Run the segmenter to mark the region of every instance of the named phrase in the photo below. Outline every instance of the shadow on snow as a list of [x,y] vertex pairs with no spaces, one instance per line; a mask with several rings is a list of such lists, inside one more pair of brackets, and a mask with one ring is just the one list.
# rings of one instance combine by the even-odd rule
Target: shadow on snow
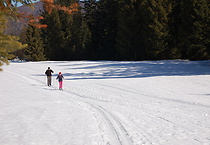
[[71,77],[70,81],[71,80],[82,79],[101,79],[122,78],[141,78],[145,77],[164,76],[181,76],[202,75],[210,75],[210,62],[208,61],[193,61],[195,62],[187,61],[178,61],[180,60],[174,61],[175,60],[171,61],[149,61],[127,62],[103,61],[87,63],[86,61],[84,65],[82,61],[81,63],[77,65],[73,64],[71,67],[71,65],[67,65],[65,66],[68,71],[74,70],[78,70],[77,73],[65,73],[62,75]]
[[[63,72],[67,72],[62,74],[64,75],[66,81],[67,80],[88,79],[101,79],[124,78],[142,78],[146,77],[165,76],[180,76],[203,75],[210,75],[210,61],[192,61],[172,60],[165,60],[161,61],[108,61],[81,61],[75,62],[71,64],[71,62],[59,63],[58,61],[60,67],[64,68]],[[42,75],[34,75],[37,76],[44,76],[44,74]],[[56,77],[56,74],[52,75]]]

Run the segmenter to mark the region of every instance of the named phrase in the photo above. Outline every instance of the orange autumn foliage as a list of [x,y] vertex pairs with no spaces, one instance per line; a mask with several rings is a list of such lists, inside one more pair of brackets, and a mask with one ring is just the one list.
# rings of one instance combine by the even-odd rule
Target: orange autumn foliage
[[[71,5],[68,7],[64,6],[56,5],[53,4],[53,0],[42,0],[42,1],[44,4],[45,9],[50,15],[52,11],[52,9],[54,9],[61,10],[69,14],[71,14],[75,11],[78,11],[78,7],[79,7],[78,3],[75,3]],[[42,24],[41,23],[40,25],[39,20],[44,19],[44,17],[38,16],[39,17],[35,17],[29,21],[30,25],[31,25],[38,28],[46,28],[47,26],[48,25]]]
[[[5,16],[8,15],[14,17],[16,17],[20,19],[20,21],[26,21],[27,19],[27,23],[28,23],[33,26],[39,28],[45,28],[48,26],[44,24],[40,24],[39,22],[42,18],[43,19],[45,18],[41,16],[34,16],[28,13],[22,12],[21,13],[17,12],[17,11],[15,7],[11,2],[11,0],[6,0],[4,3],[0,1],[0,11],[3,12],[4,12]],[[78,3],[75,3],[71,5],[68,7],[54,4],[54,0],[40,0],[44,3],[44,7],[46,11],[50,14],[51,14],[53,8],[54,9],[61,10],[69,14],[71,14],[75,11],[78,11],[78,7],[79,7]]]
[[78,7],[79,7],[78,3],[75,3],[71,5],[68,7],[59,5],[55,5],[53,4],[53,0],[42,0],[42,1],[45,5],[44,6],[46,10],[50,15],[51,13],[53,8],[59,10],[64,10],[62,11],[69,13],[67,14],[71,14],[73,13],[71,12],[78,11]]

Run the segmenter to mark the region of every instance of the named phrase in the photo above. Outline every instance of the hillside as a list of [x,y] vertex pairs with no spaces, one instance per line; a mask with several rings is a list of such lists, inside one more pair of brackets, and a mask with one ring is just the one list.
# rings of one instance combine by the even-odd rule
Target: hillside
[[[19,36],[24,29],[24,28],[26,24],[23,23],[23,22],[15,20],[9,20],[7,24],[7,28],[5,32],[7,34],[13,35],[15,36]],[[41,2],[37,2],[35,3],[34,4],[34,9],[33,9],[28,6],[22,6],[18,7],[18,11],[21,12],[23,12],[31,14],[35,16],[36,16],[40,15],[43,10],[43,3]]]

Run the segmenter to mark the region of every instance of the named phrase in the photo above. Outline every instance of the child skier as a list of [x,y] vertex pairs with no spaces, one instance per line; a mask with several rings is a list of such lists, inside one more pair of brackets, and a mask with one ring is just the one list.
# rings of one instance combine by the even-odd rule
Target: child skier
[[63,80],[64,78],[62,74],[61,73],[60,71],[56,79],[58,79],[59,85],[59,90],[62,90]]

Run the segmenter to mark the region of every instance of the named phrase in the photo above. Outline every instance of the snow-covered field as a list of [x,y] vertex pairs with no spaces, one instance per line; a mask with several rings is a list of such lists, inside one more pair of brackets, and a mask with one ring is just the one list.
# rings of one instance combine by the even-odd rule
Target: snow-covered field
[[[46,62],[13,62],[8,66],[3,66],[3,72],[0,72],[0,145],[145,145],[210,145],[210,61],[194,61],[196,62],[173,60],[175,61],[149,61],[129,62],[99,61]],[[44,73],[49,65],[54,71],[53,82],[53,87],[46,87],[46,77]],[[55,78],[60,70],[65,78],[63,91],[58,90],[58,83]]]

